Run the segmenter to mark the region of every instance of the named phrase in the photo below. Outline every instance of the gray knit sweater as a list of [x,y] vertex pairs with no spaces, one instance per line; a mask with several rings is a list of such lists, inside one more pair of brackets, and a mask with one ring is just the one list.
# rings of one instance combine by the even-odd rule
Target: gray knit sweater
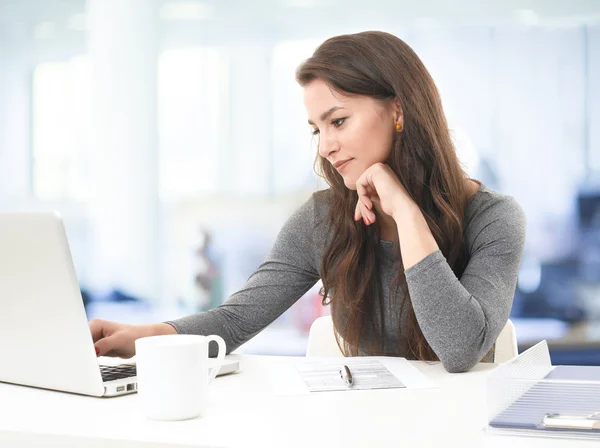
[[[469,199],[465,209],[464,232],[469,261],[463,275],[458,280],[439,249],[405,271],[408,289],[417,320],[426,339],[449,373],[466,371],[480,361],[490,349],[507,321],[512,304],[525,238],[525,215],[515,200],[483,186]],[[228,354],[260,332],[291,306],[318,281],[322,257],[330,235],[327,206],[319,195],[314,195],[290,217],[281,230],[272,249],[263,263],[248,280],[244,287],[215,309],[168,322],[181,334],[217,334],[225,339]],[[407,356],[407,338],[398,332],[398,319],[407,319],[407,313],[399,314],[397,309],[404,299],[401,289],[390,288],[399,268],[398,263],[393,260],[392,242],[380,241],[379,252],[383,315],[386,321],[384,327],[385,353],[397,356]]]

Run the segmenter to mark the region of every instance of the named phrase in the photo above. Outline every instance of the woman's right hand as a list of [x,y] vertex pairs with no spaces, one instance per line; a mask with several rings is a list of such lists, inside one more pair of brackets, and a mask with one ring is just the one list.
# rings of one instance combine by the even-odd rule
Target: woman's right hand
[[135,340],[144,337],[157,335],[176,334],[175,328],[168,324],[162,323],[158,324],[136,325],[125,324],[99,319],[94,319],[88,323],[89,325],[96,351],[97,356],[104,356],[126,358],[132,358],[135,354]]

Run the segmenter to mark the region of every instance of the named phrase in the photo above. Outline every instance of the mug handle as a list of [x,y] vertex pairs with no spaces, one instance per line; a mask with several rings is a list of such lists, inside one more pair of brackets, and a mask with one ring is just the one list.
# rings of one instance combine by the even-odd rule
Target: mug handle
[[211,369],[208,379],[208,384],[215,378],[223,363],[226,352],[226,346],[225,342],[221,336],[215,335],[206,336],[207,349],[209,352],[209,346],[211,341],[217,342],[218,346],[217,364]]

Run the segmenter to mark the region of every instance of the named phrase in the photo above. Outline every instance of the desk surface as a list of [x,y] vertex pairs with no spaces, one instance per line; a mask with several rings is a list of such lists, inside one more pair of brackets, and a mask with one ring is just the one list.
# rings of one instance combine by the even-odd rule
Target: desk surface
[[144,418],[138,408],[137,395],[103,399],[10,385],[0,383],[0,446],[23,447],[39,446],[64,447],[116,447],[265,446],[385,447],[390,446],[455,447],[555,447],[592,446],[593,442],[490,435],[482,431],[486,424],[485,378],[495,365],[481,363],[470,372],[459,374],[448,374],[439,363],[415,363],[418,369],[433,380],[439,388],[424,390],[387,390],[334,392],[292,396],[279,396],[274,393],[266,371],[276,374],[278,369],[297,362],[300,358],[232,355],[240,360],[241,369],[238,373],[218,378],[211,385],[210,402],[205,417],[181,422],[153,422]]

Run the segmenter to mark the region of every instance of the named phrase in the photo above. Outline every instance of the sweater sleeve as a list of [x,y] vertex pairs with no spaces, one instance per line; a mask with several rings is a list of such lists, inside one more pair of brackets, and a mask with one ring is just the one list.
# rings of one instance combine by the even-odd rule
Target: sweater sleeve
[[458,279],[439,250],[429,255],[405,272],[407,283],[416,317],[423,334],[448,372],[465,372],[480,361],[493,345],[507,321],[512,305],[525,238],[525,216],[520,206],[509,196],[481,212],[472,225],[472,234],[468,236],[470,257],[463,275]]
[[[312,233],[315,220],[315,200],[312,196],[289,218],[280,231],[270,252],[262,264],[250,277],[242,289],[235,293],[222,305],[214,309],[167,322],[180,334],[219,335],[225,340],[228,354],[260,332],[291,306],[318,281],[319,275],[315,260]],[[210,356],[216,356],[216,348],[211,343]]]

